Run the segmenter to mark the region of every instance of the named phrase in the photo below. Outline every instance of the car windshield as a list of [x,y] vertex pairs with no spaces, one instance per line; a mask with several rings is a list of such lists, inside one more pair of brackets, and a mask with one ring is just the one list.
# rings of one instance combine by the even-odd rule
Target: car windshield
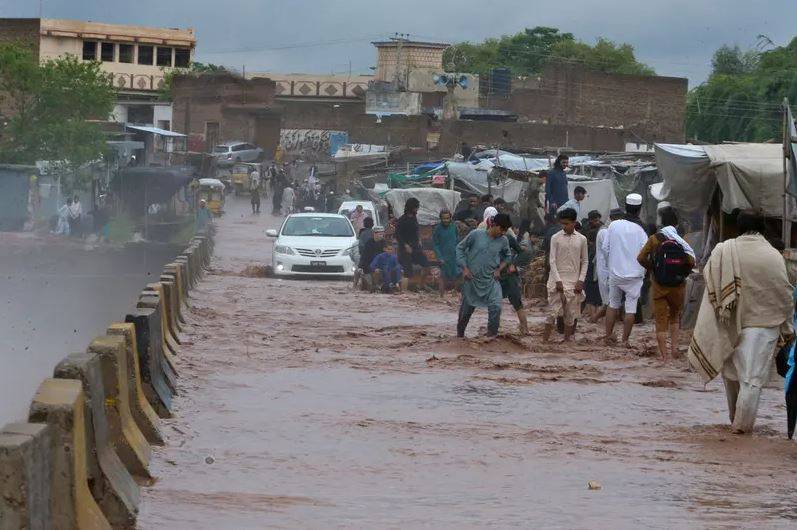
[[330,237],[351,237],[354,235],[350,224],[347,220],[337,217],[311,217],[291,217],[287,219],[283,228],[282,235],[287,236],[307,236]]
[[229,146],[219,145],[214,147],[214,152],[217,153],[227,153],[229,150]]
[[[348,210],[344,209],[339,212],[341,214],[346,216],[347,217],[351,218],[351,216],[354,210]],[[364,209],[365,215],[366,218],[371,217],[369,218],[375,219],[375,217],[372,211],[367,209]]]

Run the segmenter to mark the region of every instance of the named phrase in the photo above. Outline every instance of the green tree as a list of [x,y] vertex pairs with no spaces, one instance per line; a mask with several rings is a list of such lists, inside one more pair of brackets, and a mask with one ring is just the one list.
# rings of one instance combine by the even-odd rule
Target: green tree
[[628,44],[619,44],[600,38],[594,46],[577,40],[572,33],[563,33],[557,28],[538,26],[518,33],[514,35],[488,39],[481,43],[466,42],[457,44],[447,49],[444,55],[444,63],[448,71],[478,73],[487,73],[494,67],[509,67],[514,75],[526,75],[539,73],[551,62],[563,62],[583,65],[588,68],[609,73],[644,75],[654,75],[653,69],[637,61],[632,46]]
[[779,107],[784,97],[797,102],[797,37],[788,44],[759,53],[754,51],[743,52],[735,47],[724,46],[717,50],[712,61],[712,72],[707,81],[691,90],[687,100],[687,134],[690,138],[715,143],[726,141],[780,141],[783,114]]
[[[102,71],[98,62],[83,62],[71,55],[39,64],[30,48],[20,44],[0,44],[0,94],[11,113],[0,140],[0,160],[10,163],[31,164],[40,160],[62,165],[66,171],[74,172],[77,168],[100,157],[105,150],[105,139],[98,121],[106,121],[113,108],[116,93],[111,84],[110,76]],[[86,183],[74,182],[76,188]]]
[[636,75],[655,75],[655,71],[650,67],[636,60],[633,46],[629,44],[619,44],[600,37],[594,46],[574,40],[561,41],[553,45],[549,62],[562,62],[582,65],[589,69],[608,73]]

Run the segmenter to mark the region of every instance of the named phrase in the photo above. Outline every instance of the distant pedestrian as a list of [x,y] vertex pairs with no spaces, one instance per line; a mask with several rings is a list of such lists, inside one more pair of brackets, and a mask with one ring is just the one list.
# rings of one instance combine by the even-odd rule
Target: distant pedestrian
[[81,203],[78,195],[75,195],[69,208],[69,215],[68,219],[70,231],[70,234],[75,237],[82,237],[82,216],[83,212]]
[[250,190],[250,200],[253,214],[259,214],[260,212],[261,200],[260,195],[260,191],[259,187],[255,187]]
[[281,207],[282,215],[286,216],[291,214],[294,210],[294,202],[296,198],[296,194],[293,187],[291,185],[287,185],[283,190],[282,194]]
[[405,203],[403,215],[397,220],[395,233],[398,247],[398,258],[408,278],[416,276],[416,272],[420,272],[420,287],[426,287],[427,271],[429,264],[428,260],[421,246],[419,225],[417,219],[417,215],[420,205],[419,199],[411,196]]
[[550,249],[550,272],[547,284],[549,311],[543,334],[543,340],[548,341],[559,316],[564,320],[564,342],[572,340],[575,330],[575,322],[580,316],[584,295],[583,290],[588,267],[588,247],[586,237],[576,231],[576,211],[569,208],[559,212],[557,216],[563,229],[552,237]]
[[469,220],[476,220],[477,222],[481,222],[481,217],[479,214],[479,198],[476,194],[468,196],[467,204],[456,211],[453,217],[454,221],[458,221],[465,222]]
[[201,199],[196,214],[196,221],[195,225],[198,232],[205,230],[212,222],[212,217],[210,212],[207,206],[206,199]]
[[486,194],[481,196],[479,205],[476,211],[477,215],[476,216],[477,222],[481,222],[483,219],[485,210],[490,207],[493,207],[493,196],[490,194]]
[[457,326],[457,336],[463,338],[470,319],[476,307],[486,307],[488,311],[487,338],[494,338],[498,335],[501,314],[502,292],[499,280],[502,272],[509,264],[509,244],[505,235],[512,222],[507,214],[499,214],[492,219],[491,226],[485,230],[472,230],[457,246],[457,262],[462,271],[464,281],[462,289],[462,297]]
[[433,242],[433,247],[440,266],[439,288],[441,297],[443,296],[450,285],[456,282],[460,275],[456,257],[457,237],[457,227],[453,224],[450,210],[444,209],[439,214],[440,223],[435,226],[432,236]]
[[557,209],[557,213],[562,211],[565,209],[570,208],[576,211],[576,220],[578,224],[583,220],[582,213],[582,203],[587,195],[586,189],[581,186],[576,186],[574,189],[574,198],[567,201]]
[[587,239],[588,249],[588,264],[587,275],[585,281],[585,290],[587,315],[590,322],[595,322],[597,319],[603,304],[596,272],[596,261],[597,253],[596,246],[597,236],[599,232],[603,227],[602,216],[597,210],[589,211],[587,218],[589,222],[583,231],[583,233]]
[[567,177],[565,172],[569,164],[569,157],[561,153],[556,159],[552,168],[547,171],[547,176],[545,186],[545,195],[548,211],[555,214],[559,207],[566,203],[568,199],[568,192]]
[[[609,280],[610,274],[608,262],[608,252],[603,248],[603,243],[608,232],[608,226],[604,225],[599,230],[596,236],[595,245],[595,275],[599,291],[602,304],[598,311],[594,313],[591,322],[596,322],[605,316],[609,301]],[[623,218],[623,211],[618,208],[610,210],[610,223]]]
[[58,209],[57,216],[57,222],[54,234],[69,236],[70,234],[69,214],[72,203],[72,198],[68,198],[65,204]]
[[608,253],[609,277],[609,305],[607,312],[605,332],[605,340],[608,344],[614,341],[614,326],[623,306],[625,310],[623,325],[623,344],[629,347],[629,338],[635,322],[637,307],[643,284],[645,269],[637,262],[637,257],[647,241],[647,235],[637,221],[643,198],[638,194],[629,194],[626,198],[626,217],[612,222],[602,244],[604,251]]
[[366,213],[362,205],[358,204],[355,208],[350,214],[349,218],[355,230],[355,233],[359,233],[359,231],[363,228],[366,217]]

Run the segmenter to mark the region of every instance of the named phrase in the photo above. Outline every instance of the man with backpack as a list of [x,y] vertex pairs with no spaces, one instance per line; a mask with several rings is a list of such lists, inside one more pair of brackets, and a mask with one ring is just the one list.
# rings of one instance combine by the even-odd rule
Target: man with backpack
[[669,206],[659,212],[662,228],[650,237],[638,255],[638,263],[652,272],[652,292],[657,344],[663,361],[667,360],[667,336],[669,330],[670,342],[670,354],[673,360],[678,357],[679,318],[684,304],[685,281],[695,264],[695,253],[689,244],[677,234],[678,218],[676,212]]

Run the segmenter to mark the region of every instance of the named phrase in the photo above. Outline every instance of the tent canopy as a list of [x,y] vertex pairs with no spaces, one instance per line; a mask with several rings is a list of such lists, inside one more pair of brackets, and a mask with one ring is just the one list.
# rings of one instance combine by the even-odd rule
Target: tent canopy
[[696,146],[692,145],[655,144],[656,160],[659,171],[665,182],[660,195],[678,209],[690,213],[705,211],[716,186],[722,191],[722,210],[729,214],[736,209],[755,209],[770,217],[782,217],[784,184],[783,163],[783,147],[779,144],[762,144],[745,143],[733,144]]
[[418,224],[423,225],[433,225],[439,223],[439,213],[444,209],[448,209],[453,213],[461,198],[461,194],[456,191],[434,188],[408,188],[406,189],[392,189],[385,194],[385,199],[390,205],[395,216],[402,215],[406,201],[411,197],[417,198],[420,202],[420,207],[417,216]]

